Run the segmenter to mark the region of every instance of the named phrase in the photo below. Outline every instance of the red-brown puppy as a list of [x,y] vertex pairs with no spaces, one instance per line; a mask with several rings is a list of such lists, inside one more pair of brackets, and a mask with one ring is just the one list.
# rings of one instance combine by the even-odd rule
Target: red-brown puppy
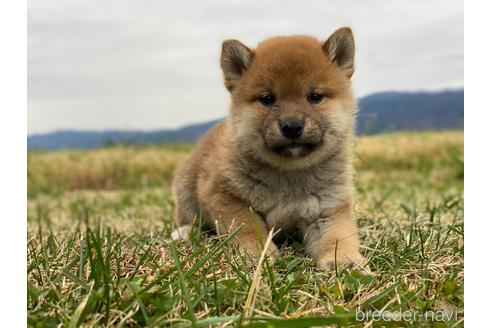
[[[335,261],[363,264],[364,260],[359,251],[358,230],[352,210],[353,198],[351,153],[356,107],[352,94],[350,79],[354,71],[354,40],[350,28],[340,28],[323,43],[309,36],[290,36],[269,38],[253,49],[236,40],[228,40],[223,43],[221,61],[226,87],[231,93],[230,115],[205,135],[191,155],[177,171],[173,189],[177,206],[176,223],[179,228],[174,235],[184,237],[200,212],[208,226],[223,232],[239,224],[244,225],[237,237],[240,247],[254,256],[259,254],[260,248],[270,229],[280,230],[280,234],[296,234],[303,239],[307,252],[315,259],[321,268],[331,268]],[[269,253],[277,254],[277,246],[271,243]]]

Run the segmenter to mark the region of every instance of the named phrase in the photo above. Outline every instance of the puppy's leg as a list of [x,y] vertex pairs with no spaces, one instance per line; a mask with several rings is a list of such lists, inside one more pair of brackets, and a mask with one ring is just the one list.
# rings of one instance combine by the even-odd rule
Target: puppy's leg
[[[236,236],[236,240],[240,248],[248,253],[253,257],[259,257],[266,241],[269,231],[267,226],[263,219],[249,209],[247,205],[236,199],[230,196],[220,194],[216,194],[212,199],[207,209],[210,219],[214,222],[208,222],[217,228],[217,233],[225,233],[230,232],[239,226],[243,226]],[[278,250],[274,243],[270,242],[267,251],[267,255],[278,256]]]
[[173,192],[176,205],[174,222],[178,228],[172,232],[171,238],[174,240],[183,239],[187,240],[189,238],[189,234],[191,230],[192,224],[197,217],[199,212],[198,203],[196,198],[196,194],[193,189],[193,185],[188,181],[190,181],[184,173],[185,172],[179,172],[173,186]]
[[365,265],[366,261],[359,252],[359,245],[358,230],[355,219],[351,210],[350,204],[346,204],[336,212],[333,216],[326,218],[322,218],[310,225],[305,232],[305,243],[307,252],[315,259],[319,267],[325,269],[333,269],[336,261],[337,265],[351,264],[361,267]]

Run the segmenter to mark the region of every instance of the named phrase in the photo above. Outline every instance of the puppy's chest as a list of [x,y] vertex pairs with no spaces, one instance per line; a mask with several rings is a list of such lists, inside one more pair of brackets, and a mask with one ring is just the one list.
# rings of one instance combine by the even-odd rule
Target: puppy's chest
[[290,229],[295,227],[300,223],[309,223],[314,221],[321,216],[323,204],[319,196],[312,194],[299,194],[295,195],[291,194],[270,193],[270,199],[267,194],[263,200],[257,200],[252,204],[254,209],[262,214],[268,226],[277,228]]
[[308,174],[298,174],[287,172],[280,174],[270,171],[257,171],[259,172],[250,173],[242,178],[240,183],[242,187],[241,197],[249,201],[252,208],[262,215],[269,227],[273,227],[285,229],[289,229],[293,228],[300,223],[304,224],[312,222],[327,214],[332,207],[335,206],[337,191],[340,187],[335,183],[331,182],[328,176],[315,171]]

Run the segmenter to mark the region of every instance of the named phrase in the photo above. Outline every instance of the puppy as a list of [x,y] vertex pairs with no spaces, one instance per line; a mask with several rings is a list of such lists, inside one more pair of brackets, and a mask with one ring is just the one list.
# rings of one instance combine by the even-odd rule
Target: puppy
[[[178,228],[173,237],[186,237],[191,225],[200,214],[208,227],[223,233],[239,225],[243,226],[237,236],[239,247],[253,256],[258,256],[271,228],[278,232],[277,236],[301,236],[308,254],[314,258],[318,266],[326,269],[333,268],[335,262],[361,265],[365,262],[359,251],[358,228],[352,211],[353,197],[351,151],[356,105],[352,95],[350,78],[354,72],[354,39],[350,28],[345,27],[337,30],[324,43],[308,36],[285,36],[266,39],[253,50],[236,40],[226,40],[222,46],[221,63],[225,84],[231,96],[230,114],[203,137],[188,159],[178,168],[173,186],[176,208],[175,222]],[[271,254],[277,254],[277,246],[271,242],[267,251]]]

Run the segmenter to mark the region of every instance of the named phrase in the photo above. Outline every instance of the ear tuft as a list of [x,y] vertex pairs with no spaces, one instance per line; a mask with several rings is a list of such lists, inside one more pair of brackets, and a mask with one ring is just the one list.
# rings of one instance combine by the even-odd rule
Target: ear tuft
[[226,88],[231,92],[236,83],[247,69],[249,66],[253,58],[253,51],[237,40],[227,40],[222,43],[221,66],[223,71],[225,83]]
[[355,45],[353,34],[349,27],[342,27],[334,32],[322,46],[324,52],[325,52],[332,62],[336,64],[340,70],[344,71],[349,79],[352,75],[355,69],[354,65]]

